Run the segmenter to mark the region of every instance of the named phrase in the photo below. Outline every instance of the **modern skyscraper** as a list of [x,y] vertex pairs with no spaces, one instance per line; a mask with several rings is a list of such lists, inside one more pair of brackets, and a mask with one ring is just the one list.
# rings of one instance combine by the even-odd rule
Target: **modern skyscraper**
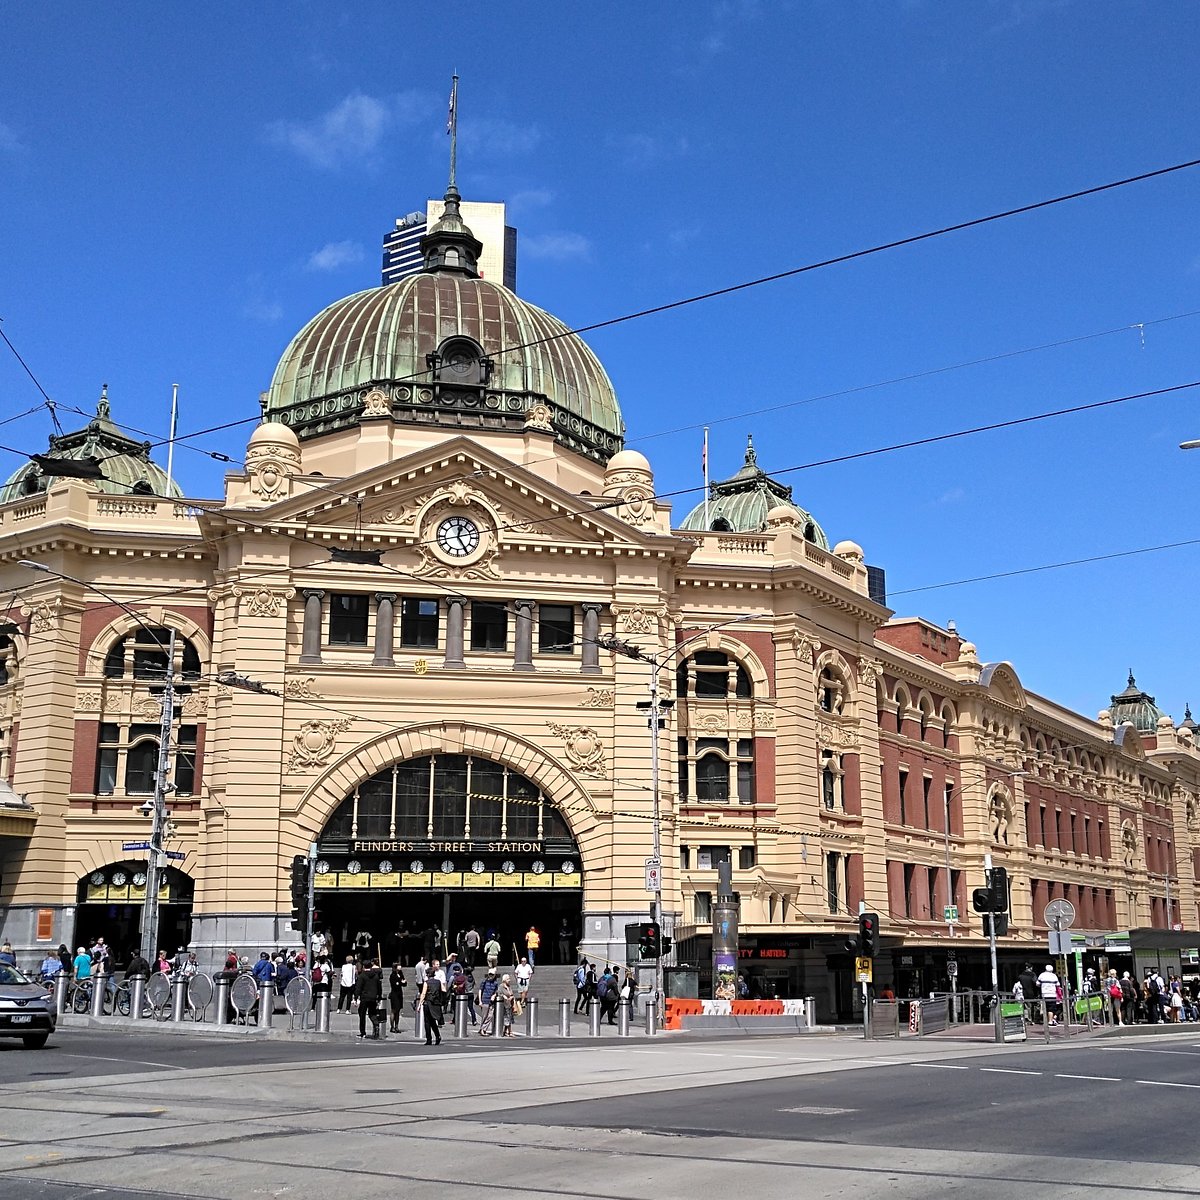
[[[511,291],[516,291],[516,254],[517,230],[506,224],[505,204],[501,203],[464,202],[460,205],[463,218],[484,246],[479,261],[479,273],[482,278],[498,282]],[[394,229],[386,234],[383,241],[382,284],[388,284],[424,270],[424,259],[420,249],[420,240],[442,215],[444,200],[429,200],[424,212],[417,210],[397,219]]]

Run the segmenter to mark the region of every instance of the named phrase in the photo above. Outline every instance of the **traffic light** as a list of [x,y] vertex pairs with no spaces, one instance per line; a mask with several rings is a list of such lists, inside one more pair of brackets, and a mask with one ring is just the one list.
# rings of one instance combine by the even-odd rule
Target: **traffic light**
[[1007,870],[1002,867],[994,867],[986,872],[990,899],[989,911],[998,914],[1007,912],[1009,907],[1009,896]]
[[645,922],[640,924],[638,932],[638,942],[640,959],[657,959],[661,957],[662,951],[662,943],[660,925],[656,922]]
[[994,925],[994,933],[997,938],[1007,935],[1009,926],[1009,917],[1007,913],[990,913],[983,914],[983,930],[985,935],[990,935]]
[[974,910],[979,913],[991,913],[991,893],[988,887],[978,888],[972,890],[972,906]]
[[291,881],[290,885],[292,902],[292,927],[307,936],[309,878],[310,866],[308,856],[298,855],[293,858],[291,866]]
[[861,956],[873,958],[877,953],[879,948],[879,918],[877,914],[869,912],[859,913],[859,944]]

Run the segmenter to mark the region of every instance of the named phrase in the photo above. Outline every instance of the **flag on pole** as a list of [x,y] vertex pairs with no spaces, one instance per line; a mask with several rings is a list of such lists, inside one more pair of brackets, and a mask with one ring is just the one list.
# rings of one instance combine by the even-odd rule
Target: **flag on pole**
[[449,100],[446,131],[447,135],[454,135],[456,132],[457,118],[457,90],[458,76],[454,75],[452,81],[452,87]]
[[707,476],[708,456],[708,427],[704,427],[703,433],[702,454],[702,470]]

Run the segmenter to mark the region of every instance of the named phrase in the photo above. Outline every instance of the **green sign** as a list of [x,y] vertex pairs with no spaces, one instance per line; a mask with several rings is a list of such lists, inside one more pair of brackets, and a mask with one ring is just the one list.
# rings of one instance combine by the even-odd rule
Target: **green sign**
[[945,905],[943,911],[943,920],[948,923],[957,922],[958,918],[958,907],[955,905]]

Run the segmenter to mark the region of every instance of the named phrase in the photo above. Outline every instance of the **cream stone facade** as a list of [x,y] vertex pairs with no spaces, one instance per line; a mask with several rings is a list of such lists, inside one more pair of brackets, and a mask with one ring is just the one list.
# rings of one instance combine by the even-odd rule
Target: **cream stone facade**
[[[1092,953],[1126,954],[1129,929],[1198,928],[1200,758],[1191,724],[1159,718],[1153,729],[1080,716],[1025,691],[1011,665],[982,663],[972,645],[921,620],[897,620],[872,593],[862,548],[846,540],[829,550],[811,517],[749,460],[723,493],[720,528],[674,523],[644,456],[621,447],[624,428],[608,379],[580,339],[473,270],[472,239],[448,195],[446,217],[427,235],[428,274],[341,302],[309,324],[285,354],[244,458],[212,501],[161,495],[162,485],[102,490],[70,478],[14,479],[0,501],[0,667],[0,772],[14,796],[0,811],[0,907],[4,933],[24,952],[102,932],[117,945],[136,943],[145,857],[122,846],[146,838],[147,763],[157,751],[157,630],[174,630],[180,698],[173,731],[169,837],[162,940],[185,939],[206,957],[291,942],[288,865],[316,842],[319,921],[340,941],[366,929],[387,951],[399,923],[495,926],[507,950],[535,923],[549,946],[565,921],[573,954],[624,961],[626,923],[649,919],[644,876],[654,805],[645,700],[651,667],[602,645],[610,635],[664,659],[660,688],[677,699],[661,735],[659,788],[666,922],[681,961],[705,962],[718,864],[728,858],[740,899],[744,967],[761,988],[817,996],[821,1015],[853,1014],[852,961],[846,950],[861,905],[880,914],[884,945],[876,980],[923,992],[940,983],[953,959],[965,977],[983,970],[987,946],[969,902],[989,853],[1012,877],[1011,928],[1000,941],[1005,969],[1045,951],[1045,902],[1071,898]],[[751,528],[736,528],[739,494],[765,497]],[[519,336],[553,328],[552,350]],[[952,935],[942,908],[959,907]]]

